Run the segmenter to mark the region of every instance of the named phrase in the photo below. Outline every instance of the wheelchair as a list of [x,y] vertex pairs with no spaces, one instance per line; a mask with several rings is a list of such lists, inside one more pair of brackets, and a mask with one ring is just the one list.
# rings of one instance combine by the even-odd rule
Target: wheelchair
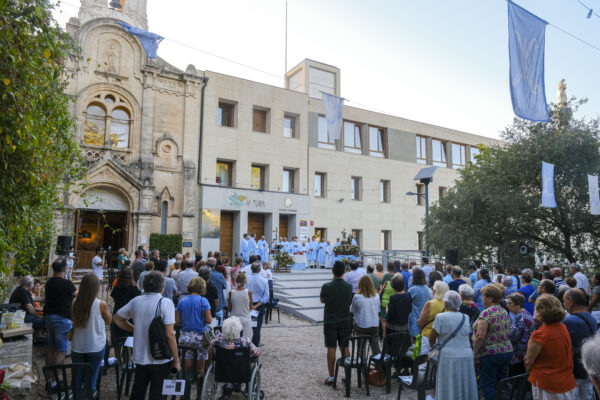
[[[250,357],[250,348],[248,347],[233,349],[226,349],[217,345],[215,348],[215,354],[213,362],[206,372],[203,383],[202,389],[201,400],[228,399],[234,392],[243,394],[249,400],[260,400],[264,399],[264,394],[260,388],[261,381],[260,372],[261,366],[257,358]],[[221,389],[221,393],[219,396],[219,389]],[[242,386],[246,387],[242,390]]]

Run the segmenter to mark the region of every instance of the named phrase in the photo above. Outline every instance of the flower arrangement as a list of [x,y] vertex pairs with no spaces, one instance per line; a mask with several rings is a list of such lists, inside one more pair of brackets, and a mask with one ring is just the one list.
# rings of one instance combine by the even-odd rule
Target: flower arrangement
[[360,251],[359,247],[346,242],[343,242],[338,246],[334,248],[334,251],[336,256],[341,255],[358,255]]
[[286,252],[277,252],[273,257],[279,267],[285,267],[293,265],[295,261],[292,255],[291,255]]

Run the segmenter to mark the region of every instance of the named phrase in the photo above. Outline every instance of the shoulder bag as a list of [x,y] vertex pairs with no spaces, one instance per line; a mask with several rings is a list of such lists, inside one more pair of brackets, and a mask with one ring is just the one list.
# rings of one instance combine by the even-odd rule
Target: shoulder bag
[[428,360],[433,360],[434,362],[438,362],[440,353],[443,348],[458,332],[464,324],[466,319],[466,315],[462,313],[462,319],[460,323],[451,334],[451,335],[446,338],[443,343],[439,343],[433,346],[428,355]]
[[148,335],[150,347],[150,351],[153,358],[157,360],[163,360],[172,358],[172,354],[170,348],[169,348],[165,331],[165,326],[160,310],[160,305],[163,299],[162,295],[156,307],[155,315],[149,327]]

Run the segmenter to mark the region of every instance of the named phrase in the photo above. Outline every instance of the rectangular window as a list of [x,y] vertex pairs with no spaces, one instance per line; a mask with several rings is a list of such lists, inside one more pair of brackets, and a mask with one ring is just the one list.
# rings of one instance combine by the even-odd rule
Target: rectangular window
[[446,155],[446,147],[447,143],[439,140],[433,139],[432,142],[432,155],[433,165],[437,166],[446,167],[448,166]]
[[466,145],[454,143],[452,143],[452,160],[453,168],[457,169],[462,168],[466,166]]
[[344,121],[343,127],[344,139],[344,151],[353,153],[362,154],[361,133],[360,126],[354,122]]
[[380,202],[383,203],[389,203],[390,201],[390,181],[388,180],[381,180],[380,183]]
[[314,178],[314,196],[317,197],[325,197],[325,174],[323,173],[316,172]]
[[296,137],[295,131],[296,127],[296,117],[287,115],[285,115],[284,118],[284,131],[283,133],[285,138],[292,138]]
[[384,129],[376,127],[369,126],[369,155],[377,157],[385,157],[384,146]]
[[421,231],[417,232],[418,248],[418,250],[424,250],[424,232],[419,232]]
[[253,131],[258,132],[266,133],[267,131],[267,110],[255,108],[253,110]]
[[416,136],[416,162],[420,164],[426,164],[427,162],[427,138],[420,136]]
[[446,196],[447,192],[447,187],[441,187],[440,185],[439,190],[439,198],[440,200],[444,198]]
[[478,163],[477,162],[476,157],[477,156],[480,154],[480,150],[476,147],[471,146],[470,149],[470,162],[474,164]]
[[294,191],[294,170],[290,169],[284,169],[283,171],[282,184],[282,191],[284,192],[288,192],[293,193]]
[[335,144],[335,140],[329,138],[326,118],[323,116],[318,116],[318,147],[326,149],[330,149],[335,150],[336,148]]
[[315,236],[319,241],[320,242],[326,240],[326,228],[315,228]]
[[233,182],[232,183],[233,164],[232,162],[226,161],[217,160],[216,165],[216,184],[221,186],[230,187],[232,186]]
[[265,190],[265,166],[259,165],[251,165],[251,189],[260,190]]
[[361,178],[359,177],[352,177],[351,180],[351,199],[354,200],[361,200]]
[[380,235],[381,239],[381,250],[390,250],[391,248],[391,231],[387,230],[382,230]]
[[421,183],[417,184],[416,183],[417,195],[417,205],[422,206],[426,205],[425,204],[425,196],[424,198],[425,192],[425,188],[424,184],[419,184]]
[[362,230],[358,229],[352,229],[351,234],[353,238],[354,239],[355,239],[359,248],[362,248],[361,244],[362,240]]
[[218,111],[218,125],[228,127],[234,127],[234,115],[235,105],[233,104],[223,102],[219,102]]

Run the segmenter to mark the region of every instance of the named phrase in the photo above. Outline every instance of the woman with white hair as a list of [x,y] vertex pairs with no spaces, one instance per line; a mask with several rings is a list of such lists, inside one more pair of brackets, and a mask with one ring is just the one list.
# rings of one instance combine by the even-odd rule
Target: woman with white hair
[[447,312],[437,314],[430,333],[429,340],[431,346],[438,342],[439,357],[436,381],[436,400],[475,400],[479,399],[477,384],[473,360],[473,355],[470,344],[470,335],[471,331],[468,317],[459,311],[462,304],[461,296],[453,291],[447,291],[443,298]]
[[469,326],[478,318],[479,314],[479,309],[477,305],[473,300],[474,294],[473,288],[467,284],[463,284],[458,287],[458,292],[462,301],[459,310],[461,313],[466,315],[469,319]]
[[222,327],[222,331],[211,341],[210,348],[214,355],[216,345],[217,346],[227,349],[232,349],[248,347],[250,348],[250,353],[251,357],[256,357],[260,356],[260,350],[252,342],[250,338],[243,336],[239,336],[243,328],[242,323],[238,317],[232,316],[224,321]]
[[422,340],[421,345],[421,354],[426,354],[430,351],[429,339],[433,323],[437,315],[447,310],[446,309],[443,299],[445,294],[448,292],[449,288],[447,284],[441,280],[437,280],[434,284],[432,289],[434,298],[426,303],[422,310],[419,318],[417,322],[418,327],[421,329]]
[[597,334],[582,344],[581,353],[582,357],[581,360],[587,373],[590,377],[597,393],[600,393],[600,350],[600,334]]

